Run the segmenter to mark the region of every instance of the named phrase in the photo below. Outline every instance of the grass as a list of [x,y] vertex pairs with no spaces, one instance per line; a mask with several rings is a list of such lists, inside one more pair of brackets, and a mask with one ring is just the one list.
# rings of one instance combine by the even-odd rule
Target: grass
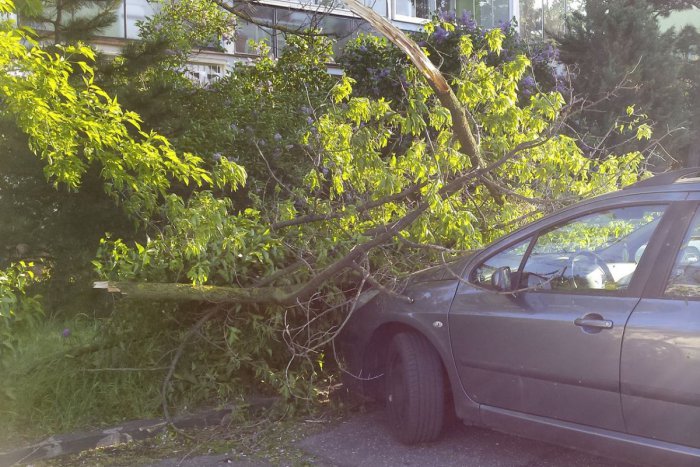
[[[161,385],[187,324],[171,319],[164,319],[169,315],[148,309],[141,310],[131,307],[125,310],[117,310],[102,318],[79,315],[65,321],[48,319],[29,334],[22,335],[16,354],[0,361],[0,452],[38,441],[50,435],[114,425],[125,420],[162,417]],[[210,341],[209,337],[221,334],[221,329],[215,326],[191,341],[173,376],[169,400],[173,414],[188,411],[188,407],[215,406],[221,401],[237,399],[243,394],[269,394],[255,390],[260,387],[269,391],[273,368],[261,364],[263,371],[259,374],[242,365],[260,357],[243,340],[237,348],[228,349],[219,344],[222,339]],[[267,449],[264,458],[272,460],[291,455],[289,450],[275,454],[279,441],[268,437],[283,429],[283,422],[275,423],[268,421],[261,432],[258,427],[247,430],[245,423],[235,426],[241,438],[234,440],[237,435],[229,433],[224,439],[226,447],[234,443],[240,451],[253,453]],[[285,410],[312,413],[318,409],[317,400],[286,404]],[[268,333],[259,338],[252,333],[253,344],[266,349]],[[319,399],[326,399],[320,395],[331,387],[330,378],[324,388],[313,386]],[[149,449],[158,451],[158,446],[152,445]]]
[[93,319],[77,317],[67,322],[48,321],[28,335],[23,337],[15,355],[3,362],[0,384],[0,446],[13,446],[48,434],[101,425],[125,419],[153,416],[159,412],[159,402],[158,385],[152,383],[161,378],[164,371],[129,371],[104,369],[95,364],[94,356],[84,350],[82,356],[74,357],[76,349],[90,349],[99,333],[99,323]]

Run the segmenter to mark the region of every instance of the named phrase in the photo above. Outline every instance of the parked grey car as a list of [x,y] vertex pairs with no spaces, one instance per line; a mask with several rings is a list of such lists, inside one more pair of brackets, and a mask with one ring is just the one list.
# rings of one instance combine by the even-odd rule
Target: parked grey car
[[634,462],[661,465],[700,465],[700,169],[686,169],[650,178],[625,189],[590,200],[537,221],[456,262],[413,275],[401,298],[370,290],[361,296],[363,304],[353,313],[337,343],[351,377],[347,382],[373,397],[385,400],[395,436],[406,444],[435,440],[452,412],[465,423],[544,440]]

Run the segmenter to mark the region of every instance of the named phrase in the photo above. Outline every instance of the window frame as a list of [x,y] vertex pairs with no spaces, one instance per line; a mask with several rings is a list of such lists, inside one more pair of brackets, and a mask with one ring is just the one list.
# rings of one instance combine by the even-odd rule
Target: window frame
[[658,265],[657,280],[650,281],[644,292],[644,298],[679,301],[694,302],[700,301],[700,296],[680,296],[667,294],[666,291],[679,252],[689,231],[693,226],[693,220],[700,215],[700,202],[694,200],[690,200],[682,203],[678,203],[677,209],[679,211],[676,216],[675,229],[668,233],[659,255],[661,261]]
[[399,14],[396,11],[396,2],[399,0],[390,0],[390,16],[391,20],[392,20],[419,25],[427,24],[430,20],[430,15],[437,11],[437,0],[427,0],[428,2],[432,2],[435,4],[433,9],[429,11],[429,18],[423,18],[415,16],[411,16]]
[[609,199],[595,200],[545,217],[512,233],[490,245],[480,254],[470,261],[462,276],[469,285],[483,290],[492,290],[471,280],[472,275],[477,268],[496,255],[530,238],[528,247],[518,268],[518,275],[522,272],[540,236],[572,221],[595,213],[636,206],[667,206],[658,225],[649,240],[648,246],[627,288],[619,290],[593,289],[531,289],[527,293],[537,293],[604,296],[633,296],[640,297],[646,290],[652,271],[655,267],[655,259],[659,253],[660,247],[674,223],[674,218],[678,216],[676,205],[685,198],[685,193],[677,194],[669,193],[665,196],[654,193],[648,193],[637,195],[628,195],[623,192],[618,192],[621,199]]

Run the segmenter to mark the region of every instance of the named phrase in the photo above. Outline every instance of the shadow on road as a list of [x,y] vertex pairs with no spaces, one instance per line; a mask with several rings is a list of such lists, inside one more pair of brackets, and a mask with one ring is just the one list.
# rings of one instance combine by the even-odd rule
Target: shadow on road
[[344,467],[365,466],[432,466],[449,467],[453,466],[488,467],[546,467],[550,466],[583,467],[630,467],[631,464],[617,462],[544,443],[507,435],[482,428],[466,427],[458,423],[444,433],[441,439],[434,443],[415,446],[406,446],[399,443],[390,436],[387,423],[381,409],[370,413],[355,415],[328,431],[306,438],[299,443],[299,447],[318,458],[321,465]]

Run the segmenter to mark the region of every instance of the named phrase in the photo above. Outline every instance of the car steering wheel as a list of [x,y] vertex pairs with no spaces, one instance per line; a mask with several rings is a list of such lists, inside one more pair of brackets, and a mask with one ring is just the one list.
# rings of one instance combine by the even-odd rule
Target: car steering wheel
[[601,256],[596,253],[589,251],[581,251],[571,256],[570,273],[573,285],[573,288],[578,288],[576,282],[575,265],[577,258],[582,257],[591,258],[598,269],[602,271],[604,275],[604,279],[603,283],[610,282],[615,282],[614,278],[608,266]]

